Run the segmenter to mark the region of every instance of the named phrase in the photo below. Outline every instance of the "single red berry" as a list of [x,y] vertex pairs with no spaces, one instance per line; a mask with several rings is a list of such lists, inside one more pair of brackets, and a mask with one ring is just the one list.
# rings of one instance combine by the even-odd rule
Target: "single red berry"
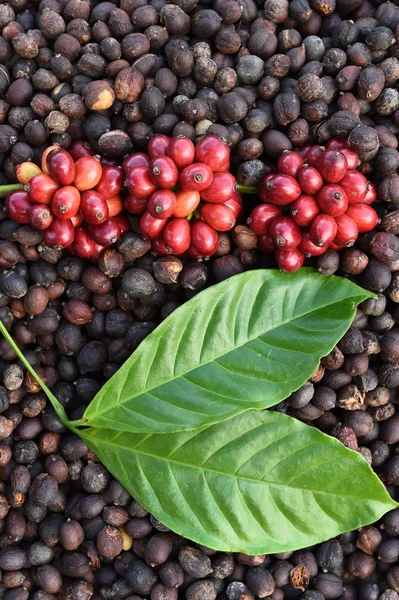
[[203,201],[215,203],[222,203],[227,201],[236,193],[237,183],[235,178],[230,172],[213,172],[213,180],[208,187],[199,192]]
[[106,247],[102,246],[101,245],[96,243],[95,246],[95,247],[91,260],[94,264],[97,264],[99,260],[100,257],[106,249]]
[[213,172],[224,171],[224,167],[226,163],[228,164],[230,156],[230,148],[216,136],[206,136],[200,140],[195,149],[195,161],[201,163],[206,163]]
[[337,184],[328,184],[321,189],[317,195],[316,199],[321,211],[333,217],[339,216],[345,213],[348,207],[348,199],[344,189]]
[[353,246],[358,236],[358,228],[354,220],[346,214],[340,216],[335,219],[337,226],[337,232],[335,237],[333,241],[339,248]]
[[98,225],[105,222],[109,217],[108,207],[106,202],[100,193],[93,190],[89,190],[82,193],[81,197],[80,210],[83,217],[86,222],[93,225]]
[[51,151],[46,158],[46,162],[48,173],[60,186],[67,186],[72,184],[75,178],[75,164],[73,158],[66,150],[59,148]]
[[323,185],[323,179],[318,170],[314,167],[308,165],[304,165],[303,169],[299,172],[298,177],[298,181],[304,193],[310,195],[314,195],[320,190]]
[[102,246],[107,247],[113,244],[118,240],[121,235],[121,230],[116,218],[111,218],[99,225],[89,225],[88,232],[90,236],[98,244]]
[[190,245],[188,249],[185,254],[187,256],[195,260],[199,260],[204,258],[204,256],[197,251],[193,245]]
[[146,211],[148,203],[148,198],[138,198],[132,194],[127,194],[124,198],[123,202],[125,209],[129,212],[133,214],[141,215]]
[[75,229],[83,224],[83,217],[80,212],[79,212],[70,218],[72,224]]
[[112,197],[105,200],[108,208],[108,214],[109,218],[119,215],[122,212],[123,208],[123,204],[121,196],[119,194],[117,195]]
[[134,195],[138,198],[149,198],[158,188],[157,184],[154,183],[151,176],[150,168],[146,166],[138,166],[132,168],[127,174],[125,184],[130,194]]
[[161,236],[156,238],[151,241],[151,247],[152,251],[161,256],[165,256],[169,253],[167,251],[164,243]]
[[23,190],[17,190],[12,192],[7,196],[6,201],[6,210],[9,217],[14,221],[18,223],[25,224],[29,223],[28,211],[32,205],[29,196],[27,192]]
[[346,211],[346,215],[352,219],[356,224],[358,228],[359,233],[365,233],[370,231],[374,229],[378,222],[378,216],[375,210],[371,206],[364,204],[351,204]]
[[261,183],[258,190],[258,195],[260,200],[265,203],[269,203],[269,201],[267,195],[268,190],[266,186],[267,182],[270,181],[273,176],[277,174],[278,173],[269,173],[267,174],[266,174]]
[[371,182],[367,182],[366,187],[367,191],[366,192],[366,196],[362,199],[361,203],[364,204],[369,205],[373,203],[377,198],[377,190],[376,186],[372,183]]
[[91,259],[95,251],[96,247],[96,243],[89,235],[86,229],[78,226],[75,230],[74,247],[75,253],[80,257],[86,259]]
[[178,183],[179,177],[179,173],[175,164],[171,158],[167,156],[161,156],[152,160],[149,167],[152,180],[159,187],[163,189],[169,189],[174,187]]
[[206,203],[201,206],[201,218],[211,227],[217,231],[229,231],[235,224],[235,220],[233,212],[228,207],[223,204]]
[[121,160],[118,158],[113,158],[104,156],[100,158],[100,163],[102,167],[110,166],[115,167],[121,167]]
[[232,211],[236,222],[241,213],[243,208],[243,201],[239,193],[236,192],[231,198],[223,203],[226,206]]
[[47,157],[51,151],[57,149],[57,150],[61,149],[59,145],[60,144],[52,144],[45,149],[42,155],[41,162],[41,169],[43,173],[48,174],[49,174],[47,163]]
[[305,162],[309,165],[315,167],[320,156],[321,156],[325,149],[323,146],[319,146],[315,145],[317,146],[311,146],[311,147],[306,153],[305,157]]
[[275,249],[274,244],[272,239],[269,235],[265,234],[258,238],[258,248],[261,253],[270,255],[274,253]]
[[95,187],[99,182],[102,176],[102,166],[100,162],[96,157],[90,156],[85,156],[77,160],[75,164],[75,173],[74,186],[80,191],[86,191]]
[[28,214],[29,224],[34,228],[38,230],[43,230],[49,227],[53,220],[53,215],[50,210],[48,205],[42,204],[35,204],[30,206],[28,210]]
[[337,231],[337,225],[335,219],[329,215],[325,214],[318,214],[315,218],[310,228],[309,233],[311,241],[317,246],[322,247],[327,247],[334,239],[336,235]]
[[168,136],[162,134],[158,134],[151,138],[148,143],[147,148],[148,154],[151,159],[154,159],[166,155],[166,151],[168,147],[171,140]]
[[210,257],[217,251],[219,244],[219,239],[215,230],[208,224],[202,221],[195,221],[192,226],[191,235],[191,241],[192,245],[199,254],[204,257]]
[[200,202],[200,196],[199,192],[193,191],[188,191],[180,190],[176,192],[176,205],[174,210],[172,216],[176,218],[183,218],[188,216],[196,209]]
[[127,156],[123,161],[122,165],[122,169],[125,175],[133,168],[137,166],[145,166],[149,167],[150,163],[150,159],[148,155],[143,153],[138,152]]
[[113,197],[121,192],[123,188],[124,184],[124,177],[123,172],[120,167],[110,166],[105,166],[102,170],[102,175],[100,180],[95,188],[106,200]]
[[332,138],[327,142],[326,147],[329,150],[341,150],[344,148],[348,148],[349,146],[347,140],[340,138]]
[[183,137],[176,137],[172,138],[166,150],[167,156],[171,158],[175,164],[179,171],[188,166],[194,162],[195,151],[195,147],[193,143],[189,138]]
[[183,254],[189,247],[191,243],[191,234],[189,222],[185,218],[170,219],[164,228],[162,235],[162,240],[168,253],[178,254]]
[[357,168],[359,164],[359,157],[357,153],[352,149],[348,147],[343,148],[339,150],[345,157],[347,161],[348,167],[349,170],[353,170]]
[[306,257],[319,256],[323,254],[327,249],[327,247],[320,247],[315,245],[312,241],[310,237],[309,230],[305,230],[302,234],[302,239],[299,245],[299,249],[304,253]]
[[148,202],[148,210],[152,217],[160,219],[165,219],[171,217],[176,207],[176,195],[172,191],[168,190],[158,190],[153,193]]
[[340,182],[340,186],[344,189],[347,195],[349,204],[355,204],[363,201],[367,193],[367,180],[365,176],[358,171],[354,170],[348,170],[343,178]]
[[274,174],[266,177],[260,186],[264,188],[264,195],[266,199],[266,202],[281,206],[289,204],[298,198],[302,192],[301,188],[297,181],[292,176],[281,174]]
[[51,177],[45,174],[40,174],[31,178],[28,185],[26,186],[31,202],[35,203],[46,204],[51,204],[51,201],[55,193],[59,187],[58,183]]
[[299,228],[289,216],[279,216],[270,225],[268,233],[272,239],[275,245],[275,247],[286,251],[291,250],[299,245],[302,235],[300,228]]
[[94,156],[95,152],[88,143],[83,140],[74,140],[68,150],[71,155],[74,161],[76,161],[80,158],[87,156]]
[[297,226],[302,227],[310,227],[311,224],[316,216],[320,213],[320,209],[316,201],[313,197],[308,195],[302,194],[301,196],[289,205],[290,214],[292,219]]
[[79,191],[74,186],[66,186],[58,189],[54,195],[52,201],[51,206],[54,216],[61,219],[69,219],[75,215],[79,210],[81,199]]
[[299,248],[295,248],[289,251],[275,250],[275,259],[278,266],[283,273],[296,272],[304,263],[305,259],[305,255]]
[[163,219],[155,218],[147,211],[145,211],[142,216],[139,223],[139,227],[140,231],[144,236],[150,240],[152,240],[160,236],[168,221],[167,219]]
[[112,221],[118,224],[120,228],[121,232],[121,236],[128,232],[131,231],[131,226],[129,220],[124,215],[120,214],[118,214],[118,215],[112,218]]
[[47,229],[43,230],[43,241],[48,247],[60,250],[65,249],[73,243],[74,239],[75,231],[71,222],[69,219],[58,219],[54,218],[51,224]]
[[179,180],[181,188],[186,191],[202,191],[210,185],[213,179],[213,174],[210,168],[204,163],[194,163],[183,169],[180,175]]
[[257,206],[253,209],[247,221],[247,224],[250,228],[255,233],[260,236],[267,234],[269,228],[274,219],[282,215],[282,211],[277,205],[264,203]]
[[278,160],[278,165],[277,163],[279,173],[289,175],[297,179],[299,173],[304,165],[304,161],[303,157],[296,152],[292,151],[284,151]]
[[345,155],[338,150],[325,150],[319,157],[316,163],[316,167],[325,181],[329,183],[338,183],[344,176],[348,169],[348,164]]

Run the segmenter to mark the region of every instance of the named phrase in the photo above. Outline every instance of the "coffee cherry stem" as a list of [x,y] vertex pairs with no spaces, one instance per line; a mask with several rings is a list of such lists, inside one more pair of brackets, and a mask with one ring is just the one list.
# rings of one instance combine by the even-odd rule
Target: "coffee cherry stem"
[[0,185],[0,197],[2,197],[14,191],[24,189],[24,185],[17,183],[19,184],[12,184]]
[[245,194],[249,194],[256,195],[258,192],[258,188],[255,187],[245,186],[237,183],[236,186],[237,192]]

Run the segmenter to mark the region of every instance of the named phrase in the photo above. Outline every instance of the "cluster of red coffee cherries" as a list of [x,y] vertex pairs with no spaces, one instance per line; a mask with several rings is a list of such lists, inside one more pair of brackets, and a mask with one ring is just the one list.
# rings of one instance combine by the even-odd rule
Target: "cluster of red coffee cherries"
[[360,233],[371,231],[376,226],[378,219],[377,213],[370,205],[377,197],[376,187],[357,169],[359,162],[358,154],[350,148],[344,139],[331,139],[325,147],[315,146],[305,146],[297,150],[283,153],[278,161],[277,172],[270,172],[265,176],[259,191],[259,196],[263,203],[254,208],[248,220],[249,227],[259,236],[259,249],[266,254],[274,254],[277,264],[282,271],[293,272],[302,266],[306,257],[318,256],[324,253],[328,248],[336,250],[352,246]]
[[160,255],[172,254],[179,255],[186,253],[193,258],[209,257],[217,251],[219,242],[217,232],[225,232],[233,227],[242,209],[242,199],[237,192],[236,178],[229,172],[230,160],[230,148],[214,136],[206,136],[195,147],[190,139],[183,137],[171,138],[165,135],[156,135],[148,143],[148,154],[140,153],[131,154],[123,161],[122,168],[126,177],[125,183],[128,193],[124,200],[124,206],[128,212],[141,216],[139,225],[141,233],[151,241],[153,250]]
[[6,199],[6,209],[10,218],[19,223],[28,224],[37,229],[42,231],[44,243],[51,248],[64,249],[83,258],[96,260],[104,249],[115,242],[124,233],[130,230],[130,224],[127,218],[122,215],[123,203],[120,194],[124,185],[124,178],[122,170],[113,164],[101,164],[99,157],[94,157],[91,148],[82,142],[77,142],[69,153],[58,146],[49,146],[43,154],[41,168],[33,163],[26,162],[19,165],[16,171],[18,181],[24,185],[24,189],[12,191]]

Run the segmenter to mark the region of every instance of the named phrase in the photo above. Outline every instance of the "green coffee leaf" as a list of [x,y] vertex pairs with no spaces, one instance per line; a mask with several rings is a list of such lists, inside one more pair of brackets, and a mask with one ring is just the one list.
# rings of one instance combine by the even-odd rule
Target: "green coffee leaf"
[[249,411],[241,415],[199,431],[169,434],[135,434],[106,430],[85,430],[79,434],[122,485],[148,510],[170,529],[201,544],[220,550],[243,552],[249,554],[277,553],[312,545],[339,534],[372,523],[397,505],[361,455],[348,449],[336,440],[309,426],[277,412]]
[[277,404],[302,385],[317,368],[320,358],[328,353],[347,330],[355,313],[355,305],[372,295],[346,279],[322,276],[308,267],[290,275],[274,270],[262,270],[243,273],[203,291],[174,312],[144,340],[134,353],[93,399],[83,416],[92,427],[134,432],[168,432],[199,428],[226,419],[250,409],[261,409]]

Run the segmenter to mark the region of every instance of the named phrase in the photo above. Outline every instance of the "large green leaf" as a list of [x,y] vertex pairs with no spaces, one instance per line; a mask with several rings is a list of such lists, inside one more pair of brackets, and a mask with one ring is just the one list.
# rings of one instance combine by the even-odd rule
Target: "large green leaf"
[[276,412],[249,411],[244,414],[202,430],[173,434],[135,434],[106,430],[85,430],[79,433],[110,471],[142,505],[172,530],[206,546],[220,550],[244,552],[250,554],[283,552],[314,544],[338,534],[373,522],[396,505],[362,456],[348,449],[336,440],[307,425]]
[[325,277],[310,269],[302,269],[294,274],[283,274],[275,270],[252,271],[238,275],[202,292],[174,312],[148,337],[94,398],[84,415],[90,425],[100,428],[134,432],[166,432],[194,429],[229,418],[251,408],[261,409],[275,405],[301,386],[314,373],[321,357],[327,354],[348,328],[355,313],[355,305],[371,295],[347,280],[336,277]]

